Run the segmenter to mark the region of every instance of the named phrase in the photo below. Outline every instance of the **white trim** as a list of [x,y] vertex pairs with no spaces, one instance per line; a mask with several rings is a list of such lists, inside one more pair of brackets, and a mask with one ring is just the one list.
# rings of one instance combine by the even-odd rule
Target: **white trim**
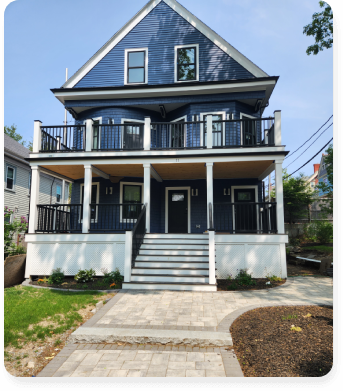
[[[148,84],[148,48],[146,47],[144,48],[125,49],[124,70],[124,85],[137,85]],[[136,51],[143,52],[144,50],[145,54],[144,74],[144,76],[145,82],[135,83],[130,83],[127,81],[128,71],[128,65],[127,61],[128,53],[133,52],[138,52]]]
[[[100,183],[98,182],[92,182],[92,186],[95,185],[97,186],[96,200],[96,204],[99,204],[99,199],[100,187]],[[82,195],[82,187],[84,187],[84,183],[81,183],[80,186],[80,204],[83,204]],[[95,220],[90,219],[91,222],[95,222],[96,223],[98,219],[98,210],[96,207],[96,213]],[[82,220],[81,221],[82,223]]]
[[276,243],[280,244],[284,243],[288,243],[288,235],[284,234],[233,234],[228,234],[216,233],[215,238],[216,245],[221,244],[232,243],[232,244],[236,243],[255,244],[255,243],[264,244]]
[[[99,121],[99,124],[102,124],[102,117],[93,117],[95,118],[91,117],[93,118],[88,118],[94,121]],[[101,128],[99,129],[98,140],[98,148],[101,144]],[[91,142],[92,150],[93,148],[94,136],[92,131],[92,138]],[[83,123],[85,126],[87,120],[84,120]]]
[[[185,115],[183,116],[178,118],[171,121],[169,122],[177,122],[182,120],[183,118],[184,122],[187,122],[187,115]],[[187,130],[187,125],[184,125],[184,147],[186,147]],[[170,133],[169,136],[169,144],[171,147],[171,132],[168,133]]]
[[[200,121],[203,121],[203,117],[207,115],[222,115],[222,120],[226,120],[226,112],[224,111],[216,111],[218,112],[214,112],[200,113]],[[200,145],[203,146],[204,134],[204,124],[201,123],[200,126]],[[225,140],[225,123],[224,121],[222,128],[222,142],[226,141]],[[214,144],[213,146],[215,146]]]
[[[13,165],[6,163],[6,171],[5,182],[6,186],[5,189],[9,191],[15,192],[16,180],[16,173],[17,167]],[[13,171],[13,185],[12,189],[8,188],[7,187],[8,167],[9,169],[10,167]]]
[[[257,119],[256,117],[240,112],[240,118],[242,121],[242,117],[244,116],[252,119]],[[241,126],[240,137],[241,144],[239,145],[243,145],[243,129],[242,122],[241,122]],[[257,133],[256,136],[257,138]],[[256,141],[257,143],[257,140]]]
[[188,233],[191,233],[191,187],[189,186],[186,186],[182,187],[166,187],[165,190],[165,233],[168,233],[168,203],[169,205],[168,198],[168,191],[173,190],[187,190],[188,192]]
[[[119,203],[122,204],[123,204],[123,186],[126,185],[137,185],[141,186],[141,204],[144,204],[144,187],[143,189],[144,183],[142,182],[124,182],[120,181],[120,186]],[[126,222],[128,219],[123,219],[122,214],[122,208],[120,208],[120,222]],[[136,221],[136,219],[129,219],[130,220]]]
[[[194,81],[199,81],[199,44],[189,44],[187,45],[178,45],[174,47],[174,82],[176,83],[180,83]],[[183,48],[190,48],[192,47],[196,47],[196,59],[195,57],[196,65],[196,78],[193,80],[176,80],[178,79],[177,74],[177,50]]]
[[[203,34],[222,50],[236,61],[256,77],[268,77],[268,75],[216,33],[197,18],[195,16],[174,0],[164,0],[171,8],[187,21],[195,28]],[[146,16],[162,1],[160,0],[151,0],[129,21],[98,50],[80,69],[63,84],[62,88],[72,88],[103,58]]]
[[[125,118],[121,118],[121,124],[124,124],[124,122],[135,123],[143,123],[144,125],[145,121],[143,120],[131,119]],[[124,149],[124,133],[125,132],[121,131],[121,149]],[[144,137],[144,134],[143,135]]]
[[[241,186],[231,186],[231,203],[234,203],[234,190],[237,189],[255,189],[255,203],[259,202],[258,199],[258,185],[243,185]],[[232,206],[232,218],[233,216],[232,222],[233,226],[233,230],[235,230],[235,221],[234,210],[234,206]],[[258,206],[256,206],[257,210],[256,212],[257,224],[257,228],[259,231],[259,210]]]

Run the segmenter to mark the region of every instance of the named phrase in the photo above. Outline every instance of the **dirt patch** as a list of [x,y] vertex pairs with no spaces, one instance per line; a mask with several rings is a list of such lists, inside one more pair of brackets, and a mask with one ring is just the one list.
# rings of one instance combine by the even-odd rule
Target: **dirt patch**
[[251,285],[241,285],[235,284],[233,288],[233,286],[232,282],[230,282],[226,279],[217,279],[217,290],[220,291],[236,291],[257,290],[270,289],[277,286],[283,285],[286,281],[286,279],[282,279],[281,281],[273,281],[268,284],[267,283],[269,280],[265,278],[259,278],[261,279],[255,278],[257,279],[251,279],[257,284]]
[[30,281],[30,285],[37,286],[49,287],[65,289],[86,290],[104,290],[121,289],[121,283],[117,283],[117,285],[110,287],[110,284],[105,284],[103,278],[104,277],[94,277],[94,281],[85,283],[79,283],[72,277],[65,277],[63,283],[59,284],[48,284],[48,282],[38,282],[38,279],[42,279],[44,277],[37,277]]
[[246,312],[233,322],[230,329],[232,336],[234,348],[245,377],[321,377],[330,372],[333,364],[333,312],[332,307],[324,306],[282,306],[261,308]]
[[[28,342],[20,349],[11,346],[5,347],[5,368],[10,374],[16,377],[29,377],[36,376],[58,353],[65,346],[69,336],[77,327],[73,327],[62,334],[53,334],[45,339],[44,341]],[[89,305],[77,311],[82,317],[82,322],[77,323],[79,327],[83,324],[95,314],[91,311],[96,307],[93,305]],[[112,298],[116,293],[109,293],[100,297],[98,301]],[[48,320],[39,323],[39,325],[46,326],[53,323]],[[63,318],[64,314],[58,314]]]

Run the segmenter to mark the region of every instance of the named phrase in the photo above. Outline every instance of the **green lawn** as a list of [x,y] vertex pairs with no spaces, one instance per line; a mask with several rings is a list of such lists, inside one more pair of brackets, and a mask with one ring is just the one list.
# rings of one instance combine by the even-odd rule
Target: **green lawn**
[[[74,326],[75,327],[82,319],[81,315],[76,312],[90,304],[95,305],[103,293],[93,291],[73,292],[66,292],[47,289],[39,289],[28,287],[17,286],[4,289],[4,341],[5,347],[10,344],[19,348],[27,341],[35,341],[38,339],[44,340],[47,335],[62,333]],[[43,322],[47,324],[38,324]]]
[[321,245],[315,245],[317,246],[303,247],[304,250],[317,250],[323,252],[329,253],[333,253],[333,247],[329,246]]

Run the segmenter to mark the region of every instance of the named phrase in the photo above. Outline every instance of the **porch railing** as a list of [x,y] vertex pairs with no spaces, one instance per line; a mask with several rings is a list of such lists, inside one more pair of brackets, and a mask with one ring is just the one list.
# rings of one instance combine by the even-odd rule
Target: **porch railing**
[[82,204],[57,204],[53,205],[47,204],[41,204],[37,205],[38,215],[38,219],[36,232],[53,233],[82,232]]
[[63,152],[84,151],[86,143],[86,129],[85,125],[63,125],[61,126],[41,126],[41,148],[40,152]]
[[276,206],[276,202],[236,202],[234,203],[214,203],[214,228],[217,232],[240,233],[255,233],[259,234],[268,233],[277,233]]
[[194,121],[190,122],[177,122],[151,123],[151,149],[156,150],[177,149],[181,149],[202,148],[203,146],[201,142],[201,133],[202,129],[205,124],[205,121]]
[[145,204],[142,209],[140,214],[132,231],[132,260],[131,264],[133,268],[135,265],[135,261],[142,243],[143,243],[144,236],[146,232],[146,204]]
[[123,231],[132,230],[135,225],[143,207],[143,204],[136,203],[132,203],[116,204],[90,204],[91,211],[90,224],[90,231],[118,232]]
[[92,150],[97,151],[122,150],[143,150],[144,134],[144,123],[128,123],[126,124],[93,124],[93,129]]

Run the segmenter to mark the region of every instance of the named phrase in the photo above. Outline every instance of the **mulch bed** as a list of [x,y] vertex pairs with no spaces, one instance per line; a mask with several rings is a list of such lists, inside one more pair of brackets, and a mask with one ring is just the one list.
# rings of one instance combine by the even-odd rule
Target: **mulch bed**
[[88,290],[104,290],[121,289],[121,284],[117,284],[114,288],[109,286],[111,285],[103,283],[103,277],[98,277],[100,278],[95,277],[93,282],[81,283],[76,282],[73,277],[65,277],[63,283],[58,285],[54,283],[54,285],[42,282],[38,283],[38,278],[34,279],[30,284],[33,285],[38,286],[58,288],[65,289]]
[[217,290],[220,291],[239,291],[254,290],[269,289],[278,286],[283,285],[286,281],[286,279],[282,279],[282,281],[274,281],[267,285],[268,279],[264,278],[257,278],[252,280],[256,281],[256,285],[240,285],[236,284],[236,289],[232,289],[231,286],[230,282],[226,279],[217,279]]
[[[233,341],[234,349],[245,377],[320,377],[329,373],[333,364],[333,307],[323,306],[280,306],[260,308],[246,312],[234,321],[230,329]],[[293,325],[301,328],[301,331],[290,331]]]

